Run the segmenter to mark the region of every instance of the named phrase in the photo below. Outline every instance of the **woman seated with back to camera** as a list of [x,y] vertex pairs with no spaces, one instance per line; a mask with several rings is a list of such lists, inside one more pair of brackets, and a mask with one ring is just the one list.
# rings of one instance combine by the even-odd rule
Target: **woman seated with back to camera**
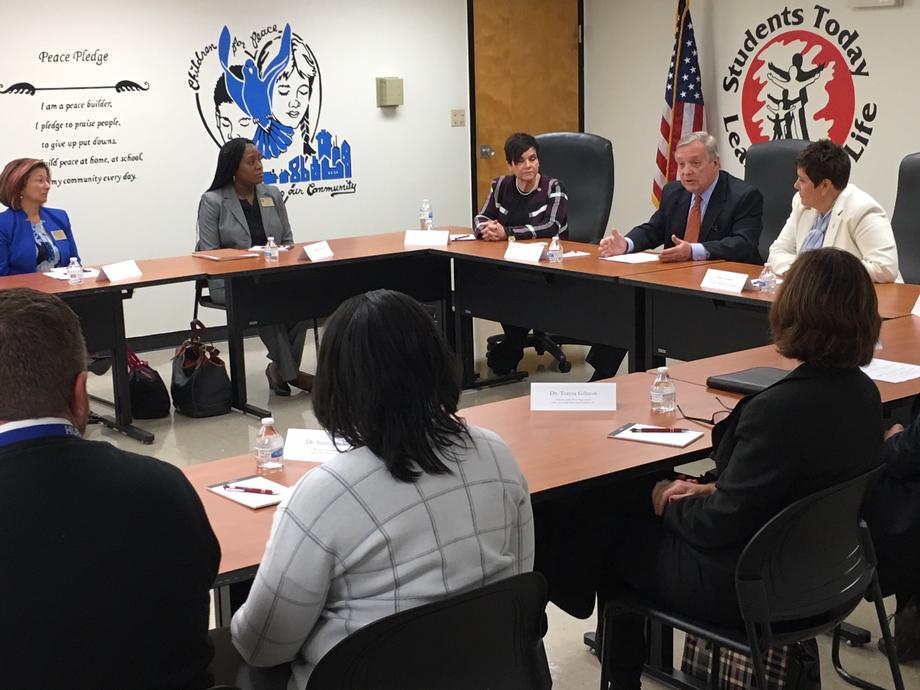
[[494,432],[466,425],[457,415],[460,387],[459,368],[430,316],[414,300],[398,292],[378,290],[346,300],[328,320],[319,353],[313,401],[316,418],[329,434],[352,447],[308,473],[279,505],[269,541],[247,601],[231,620],[232,640],[244,659],[256,667],[290,663],[293,680],[288,687],[304,688],[317,662],[343,638],[377,619],[533,569],[534,540],[531,507],[526,481],[506,444]]
[[[282,194],[277,187],[262,184],[263,170],[260,153],[251,140],[240,138],[228,140],[220,149],[216,171],[211,185],[201,198],[198,211],[196,251],[229,248],[247,249],[266,244],[269,236],[280,245],[294,242]],[[277,395],[290,396],[290,385],[310,392],[313,385],[313,376],[299,370],[307,328],[307,321],[295,321],[287,323],[259,326],[259,334],[268,351],[269,362],[265,371],[270,388]],[[216,303],[223,304],[225,299],[224,280],[210,280],[209,285],[210,298]]]
[[44,207],[51,185],[50,170],[45,162],[31,158],[21,158],[10,161],[0,174],[0,202],[8,208],[0,214],[0,275],[10,275],[49,271],[53,268],[67,266],[72,257],[79,257],[67,214],[64,210]]
[[[784,378],[764,391],[741,400],[728,417],[712,430],[715,482],[662,481],[655,484],[645,516],[629,516],[610,527],[616,532],[597,586],[601,604],[624,589],[637,590],[665,607],[711,623],[735,626],[741,625],[734,580],[734,567],[745,545],[766,522],[794,501],[859,475],[878,464],[882,440],[881,402],[877,386],[858,368],[871,361],[881,325],[872,280],[858,259],[842,250],[828,248],[802,254],[792,266],[770,311],[770,325],[778,352],[803,363]],[[608,628],[613,654],[613,688],[639,688],[645,650],[642,618],[632,614],[616,617]]]

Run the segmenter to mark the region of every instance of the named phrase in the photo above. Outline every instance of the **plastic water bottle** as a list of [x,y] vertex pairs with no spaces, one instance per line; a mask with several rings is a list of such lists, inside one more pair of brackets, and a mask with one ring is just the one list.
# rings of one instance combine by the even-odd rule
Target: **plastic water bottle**
[[71,257],[67,269],[68,283],[72,285],[79,285],[83,283],[83,269],[78,258],[76,257]]
[[657,375],[650,389],[650,397],[651,411],[654,413],[670,413],[676,410],[676,389],[674,384],[669,375],[668,367],[662,366],[657,369]]
[[549,262],[554,263],[562,262],[564,250],[562,244],[558,235],[554,235],[547,250],[547,258]]
[[273,262],[279,262],[279,247],[275,242],[274,237],[267,237],[267,241],[264,247],[264,257],[266,261]]
[[776,292],[777,282],[777,277],[769,263],[766,263],[758,279],[761,292],[772,293]]
[[423,199],[419,212],[420,230],[432,230],[433,226],[433,211],[428,199]]
[[275,429],[273,416],[261,419],[262,425],[257,437],[255,445],[256,467],[258,473],[263,474],[282,470],[284,465],[283,451],[284,441],[282,437]]

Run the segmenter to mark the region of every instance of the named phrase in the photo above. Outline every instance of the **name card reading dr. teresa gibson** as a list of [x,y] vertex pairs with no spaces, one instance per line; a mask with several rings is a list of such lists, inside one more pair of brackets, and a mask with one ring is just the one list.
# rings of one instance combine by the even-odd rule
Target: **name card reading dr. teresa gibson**
[[531,411],[616,411],[616,383],[531,383]]

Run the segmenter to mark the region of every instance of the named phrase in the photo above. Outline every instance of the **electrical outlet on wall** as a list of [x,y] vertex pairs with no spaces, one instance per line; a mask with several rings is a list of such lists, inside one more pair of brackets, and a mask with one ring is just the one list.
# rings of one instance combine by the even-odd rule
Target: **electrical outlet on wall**
[[451,127],[465,127],[465,109],[451,109]]

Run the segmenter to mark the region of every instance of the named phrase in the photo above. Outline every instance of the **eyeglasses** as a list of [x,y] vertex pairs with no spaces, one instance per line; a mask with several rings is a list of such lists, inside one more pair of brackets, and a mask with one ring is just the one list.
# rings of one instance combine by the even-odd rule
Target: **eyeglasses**
[[675,406],[682,419],[710,426],[713,426],[717,423],[723,420],[729,415],[733,408],[729,406],[718,397],[715,397],[716,401],[725,409],[715,411],[710,418],[691,416],[684,413],[679,404]]

